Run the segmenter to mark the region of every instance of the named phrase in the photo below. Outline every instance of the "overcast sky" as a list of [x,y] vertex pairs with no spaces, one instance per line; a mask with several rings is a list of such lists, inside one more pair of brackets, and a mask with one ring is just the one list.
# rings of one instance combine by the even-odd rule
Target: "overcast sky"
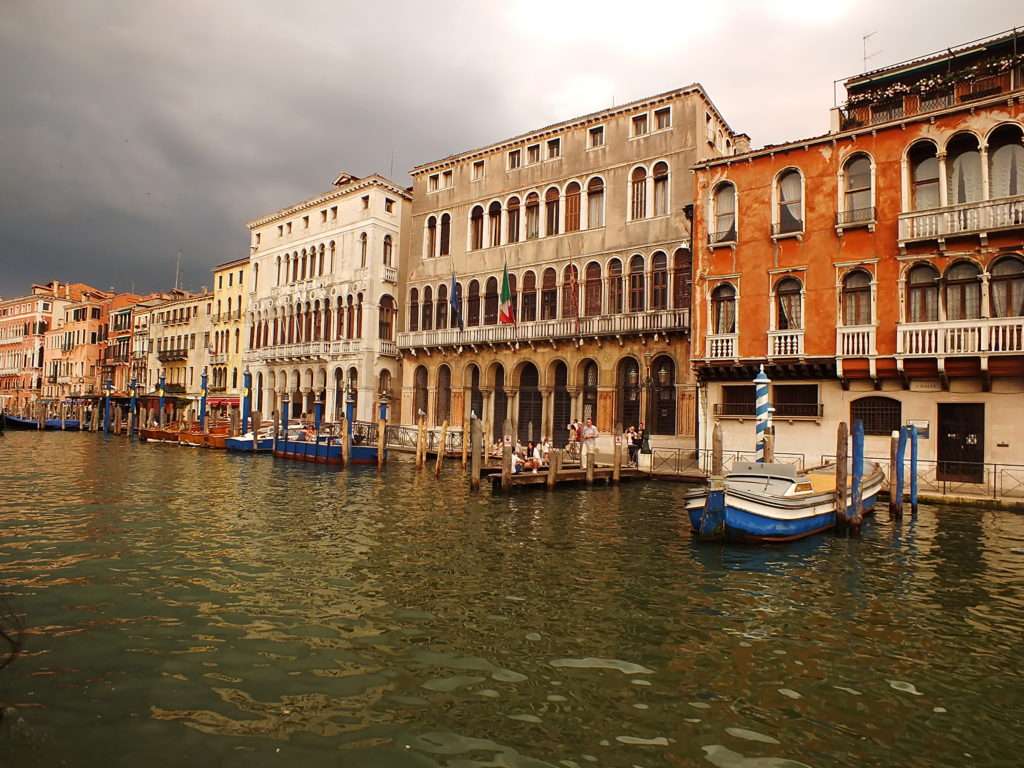
[[246,221],[328,189],[337,170],[363,175],[378,171],[406,184],[411,166],[554,122],[696,81],[701,82],[734,129],[749,133],[755,146],[825,132],[833,99],[833,80],[863,71],[862,35],[871,32],[869,69],[1024,24],[1020,0],[875,1],[822,0],[669,2],[414,2],[194,2],[5,0],[0,17],[0,295],[9,296],[54,278],[137,291],[171,287],[179,251],[186,288],[209,284],[212,264],[247,255]]

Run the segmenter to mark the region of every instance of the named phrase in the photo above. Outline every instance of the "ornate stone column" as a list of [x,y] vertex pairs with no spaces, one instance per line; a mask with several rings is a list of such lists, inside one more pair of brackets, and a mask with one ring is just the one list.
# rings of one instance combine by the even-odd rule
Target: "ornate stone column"
[[540,389],[542,399],[541,422],[539,426],[539,434],[536,436],[538,440],[548,437],[552,437],[553,433],[551,424],[553,415],[552,400],[553,387],[549,386],[542,386]]

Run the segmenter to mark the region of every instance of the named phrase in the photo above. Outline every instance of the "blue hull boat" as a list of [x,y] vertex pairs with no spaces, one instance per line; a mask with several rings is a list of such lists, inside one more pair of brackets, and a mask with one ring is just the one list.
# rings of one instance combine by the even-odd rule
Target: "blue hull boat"
[[260,437],[257,441],[255,451],[253,445],[253,437],[251,433],[236,437],[230,437],[225,440],[225,448],[229,451],[253,453],[266,453],[272,451],[273,441],[273,437]]
[[[317,442],[313,441],[287,440],[279,440],[277,450],[273,452],[275,457],[321,464],[342,465],[342,445],[334,440]],[[351,464],[377,464],[377,446],[351,445]],[[388,454],[385,448],[385,460]]]
[[[38,430],[38,421],[31,418],[22,417],[9,414],[5,414],[5,418],[6,426],[13,429]],[[61,430],[61,419],[49,418],[44,421],[44,429],[49,430]],[[64,430],[78,430],[80,425],[78,419],[65,419],[64,424]]]
[[[832,529],[837,523],[835,492],[835,466],[824,466],[800,474],[793,465],[740,463],[715,486],[686,494],[686,509],[695,536],[702,540],[758,543],[793,541]],[[866,515],[872,511],[884,478],[881,467],[873,463],[866,467],[862,485],[862,504]],[[851,492],[847,489],[845,514],[853,513]]]

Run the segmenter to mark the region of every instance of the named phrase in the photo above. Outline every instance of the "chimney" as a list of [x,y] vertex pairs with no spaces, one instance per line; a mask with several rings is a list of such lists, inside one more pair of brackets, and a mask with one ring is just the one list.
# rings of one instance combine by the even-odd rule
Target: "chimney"
[[749,135],[742,133],[734,135],[734,146],[735,154],[742,154],[750,151],[751,149]]

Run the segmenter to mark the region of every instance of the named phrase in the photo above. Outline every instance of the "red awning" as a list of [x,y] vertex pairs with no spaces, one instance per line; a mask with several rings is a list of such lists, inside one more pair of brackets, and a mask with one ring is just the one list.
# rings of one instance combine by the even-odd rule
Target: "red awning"
[[238,405],[239,401],[237,396],[225,396],[221,397],[207,397],[207,407],[218,406],[234,406]]

